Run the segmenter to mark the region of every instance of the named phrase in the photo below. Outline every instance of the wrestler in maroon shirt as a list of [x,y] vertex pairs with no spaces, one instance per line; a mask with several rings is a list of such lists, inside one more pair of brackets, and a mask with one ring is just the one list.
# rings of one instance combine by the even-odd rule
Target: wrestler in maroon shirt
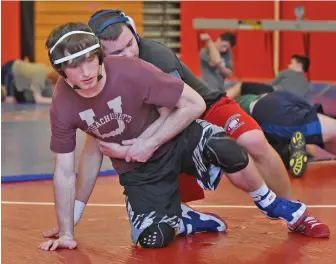
[[[163,72],[148,63],[134,58],[114,57],[103,59],[103,53],[98,40],[85,23],[67,23],[53,30],[46,43],[52,65],[63,77],[58,81],[50,110],[51,134],[51,150],[56,153],[56,165],[54,178],[55,198],[59,229],[59,239],[46,241],[39,246],[43,250],[53,250],[60,248],[74,248],[77,244],[73,237],[75,188],[74,156],[76,129],[80,129],[95,138],[118,145],[115,155],[111,159],[114,167],[119,174],[120,183],[124,188],[127,210],[131,226],[132,241],[148,248],[158,248],[166,246],[174,239],[176,233],[187,232],[189,225],[181,221],[182,213],[178,188],[178,175],[182,172],[195,176],[199,184],[205,189],[214,190],[220,181],[223,169],[232,175],[248,166],[247,153],[237,145],[235,141],[227,137],[224,129],[202,120],[196,120],[206,108],[202,98],[182,81]],[[295,228],[307,217],[306,206],[302,203],[288,201],[277,197],[266,185],[261,178],[253,177],[248,179],[230,177],[236,186],[248,192],[259,208],[271,218],[282,218]],[[162,109],[167,109],[171,112],[162,123],[157,124]],[[125,146],[125,141],[131,144]]]

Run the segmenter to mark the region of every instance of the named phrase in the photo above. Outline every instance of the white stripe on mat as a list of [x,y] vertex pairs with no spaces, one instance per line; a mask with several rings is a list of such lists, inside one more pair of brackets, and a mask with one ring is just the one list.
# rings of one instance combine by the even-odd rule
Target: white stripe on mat
[[[195,204],[189,204],[194,208],[218,208],[239,209],[256,209],[256,206],[250,205],[214,205],[208,204],[210,205],[204,204],[205,205]],[[33,202],[13,201],[2,201],[1,204],[12,205],[37,205],[52,206],[55,204],[52,202]],[[105,203],[107,204],[101,203],[90,203],[86,205],[88,206],[97,207],[125,207],[125,204],[115,204]],[[336,205],[307,205],[307,207],[312,208],[326,208],[330,209],[332,208],[336,208]]]

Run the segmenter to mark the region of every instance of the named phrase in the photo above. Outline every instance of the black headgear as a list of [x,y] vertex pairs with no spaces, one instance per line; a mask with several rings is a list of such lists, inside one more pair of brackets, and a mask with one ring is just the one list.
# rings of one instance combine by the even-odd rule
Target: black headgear
[[97,37],[110,25],[123,22],[128,26],[138,43],[140,39],[139,35],[136,33],[136,29],[135,24],[132,18],[125,15],[122,11],[118,10],[105,10],[98,13],[91,17],[88,23],[89,25],[96,19],[101,16],[105,14],[111,13],[112,14],[117,14],[120,16],[118,17],[113,17],[107,20],[98,28],[96,32],[94,32]]

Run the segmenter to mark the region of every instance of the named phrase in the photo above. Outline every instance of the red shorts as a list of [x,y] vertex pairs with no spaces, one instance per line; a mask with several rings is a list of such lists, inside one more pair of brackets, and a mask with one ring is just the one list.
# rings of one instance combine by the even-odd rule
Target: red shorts
[[[246,132],[257,129],[262,131],[262,130],[255,120],[244,111],[235,101],[230,98],[225,96],[213,105],[210,109],[205,112],[201,118],[213,124],[218,126],[223,127],[228,135],[236,140],[243,134]],[[195,178],[191,176],[182,173],[179,177],[179,185],[181,200],[183,202],[188,202],[202,199],[205,197],[204,192],[198,184]]]

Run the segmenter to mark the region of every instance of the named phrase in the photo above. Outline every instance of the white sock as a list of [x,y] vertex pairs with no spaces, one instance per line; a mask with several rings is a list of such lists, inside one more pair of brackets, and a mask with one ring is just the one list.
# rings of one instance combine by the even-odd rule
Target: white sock
[[75,200],[74,209],[74,225],[77,225],[82,215],[85,208],[86,204],[78,200]]
[[177,235],[182,233],[186,230],[185,229],[182,219],[180,219],[179,226],[176,231],[176,233]]
[[276,198],[276,194],[268,188],[266,184],[264,182],[263,184],[258,190],[251,192],[247,193],[252,197],[252,199],[256,202],[263,208],[267,207],[268,206],[273,203],[273,202]]

